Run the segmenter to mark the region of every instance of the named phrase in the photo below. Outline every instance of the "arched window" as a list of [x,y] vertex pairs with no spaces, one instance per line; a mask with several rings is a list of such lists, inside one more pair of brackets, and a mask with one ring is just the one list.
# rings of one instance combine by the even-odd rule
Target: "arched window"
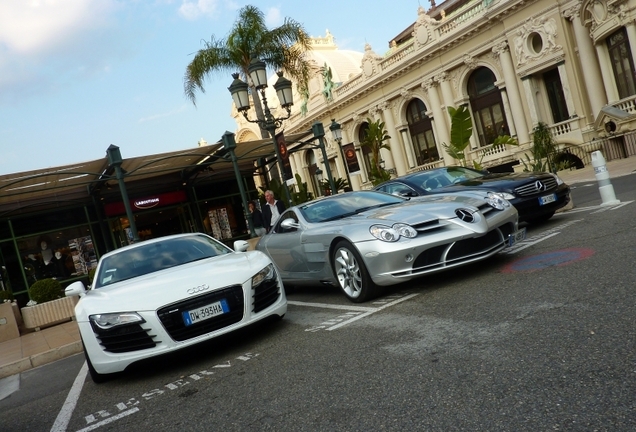
[[629,42],[627,34],[624,28],[607,37],[607,44],[619,96],[622,99],[630,96],[636,94],[636,87],[634,75],[635,70]]
[[[367,174],[371,172],[371,168],[372,150],[369,146],[361,146],[361,150]],[[366,138],[368,132],[369,126],[368,122],[364,122],[360,127],[358,133],[358,141],[362,144]]]
[[497,136],[510,134],[506,120],[500,91],[495,85],[495,77],[491,70],[485,67],[480,67],[471,74],[468,81],[468,91],[478,137],[480,146],[485,146],[493,143]]
[[422,165],[431,162],[439,160],[440,156],[435,141],[431,119],[425,114],[426,108],[423,102],[418,99],[414,99],[408,104],[406,115],[410,134],[417,165]]

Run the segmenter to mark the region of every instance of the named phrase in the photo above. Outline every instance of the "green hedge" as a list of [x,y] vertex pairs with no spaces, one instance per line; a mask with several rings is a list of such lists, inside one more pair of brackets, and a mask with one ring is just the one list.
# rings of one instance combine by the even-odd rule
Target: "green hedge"
[[50,278],[48,279],[43,279],[36,282],[29,288],[29,295],[31,299],[38,303],[43,303],[64,297],[64,295],[62,287],[59,281]]

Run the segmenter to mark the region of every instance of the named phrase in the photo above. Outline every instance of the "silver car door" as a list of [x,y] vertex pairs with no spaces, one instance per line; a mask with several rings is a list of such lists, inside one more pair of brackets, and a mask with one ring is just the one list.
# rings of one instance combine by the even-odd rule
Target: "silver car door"
[[308,271],[307,260],[302,248],[301,241],[302,228],[285,228],[281,226],[283,221],[291,219],[297,224],[299,220],[293,210],[288,210],[282,214],[270,234],[266,236],[266,242],[265,246],[268,254],[281,272],[282,279],[297,278],[302,278]]

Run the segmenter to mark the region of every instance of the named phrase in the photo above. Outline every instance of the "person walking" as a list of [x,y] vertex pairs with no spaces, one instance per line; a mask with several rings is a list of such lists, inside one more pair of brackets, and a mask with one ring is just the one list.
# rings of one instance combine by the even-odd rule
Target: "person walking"
[[274,194],[271,190],[267,190],[265,193],[266,204],[263,208],[262,215],[263,213],[264,227],[268,233],[286,208],[283,202],[275,199]]
[[262,212],[256,207],[256,203],[253,201],[249,201],[248,206],[249,210],[252,216],[252,219],[254,230],[257,236],[260,237],[266,234],[267,230],[265,228],[264,224],[264,220]]

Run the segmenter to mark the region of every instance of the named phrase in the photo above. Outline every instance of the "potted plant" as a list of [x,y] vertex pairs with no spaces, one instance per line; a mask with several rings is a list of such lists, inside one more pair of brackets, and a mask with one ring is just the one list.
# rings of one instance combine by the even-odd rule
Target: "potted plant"
[[77,296],[73,297],[65,297],[60,282],[52,278],[37,280],[29,289],[29,295],[31,299],[27,306],[21,309],[22,316],[25,328],[30,329],[40,330],[40,328],[52,325],[62,321],[70,320],[75,316],[74,309],[75,305],[79,299]]

